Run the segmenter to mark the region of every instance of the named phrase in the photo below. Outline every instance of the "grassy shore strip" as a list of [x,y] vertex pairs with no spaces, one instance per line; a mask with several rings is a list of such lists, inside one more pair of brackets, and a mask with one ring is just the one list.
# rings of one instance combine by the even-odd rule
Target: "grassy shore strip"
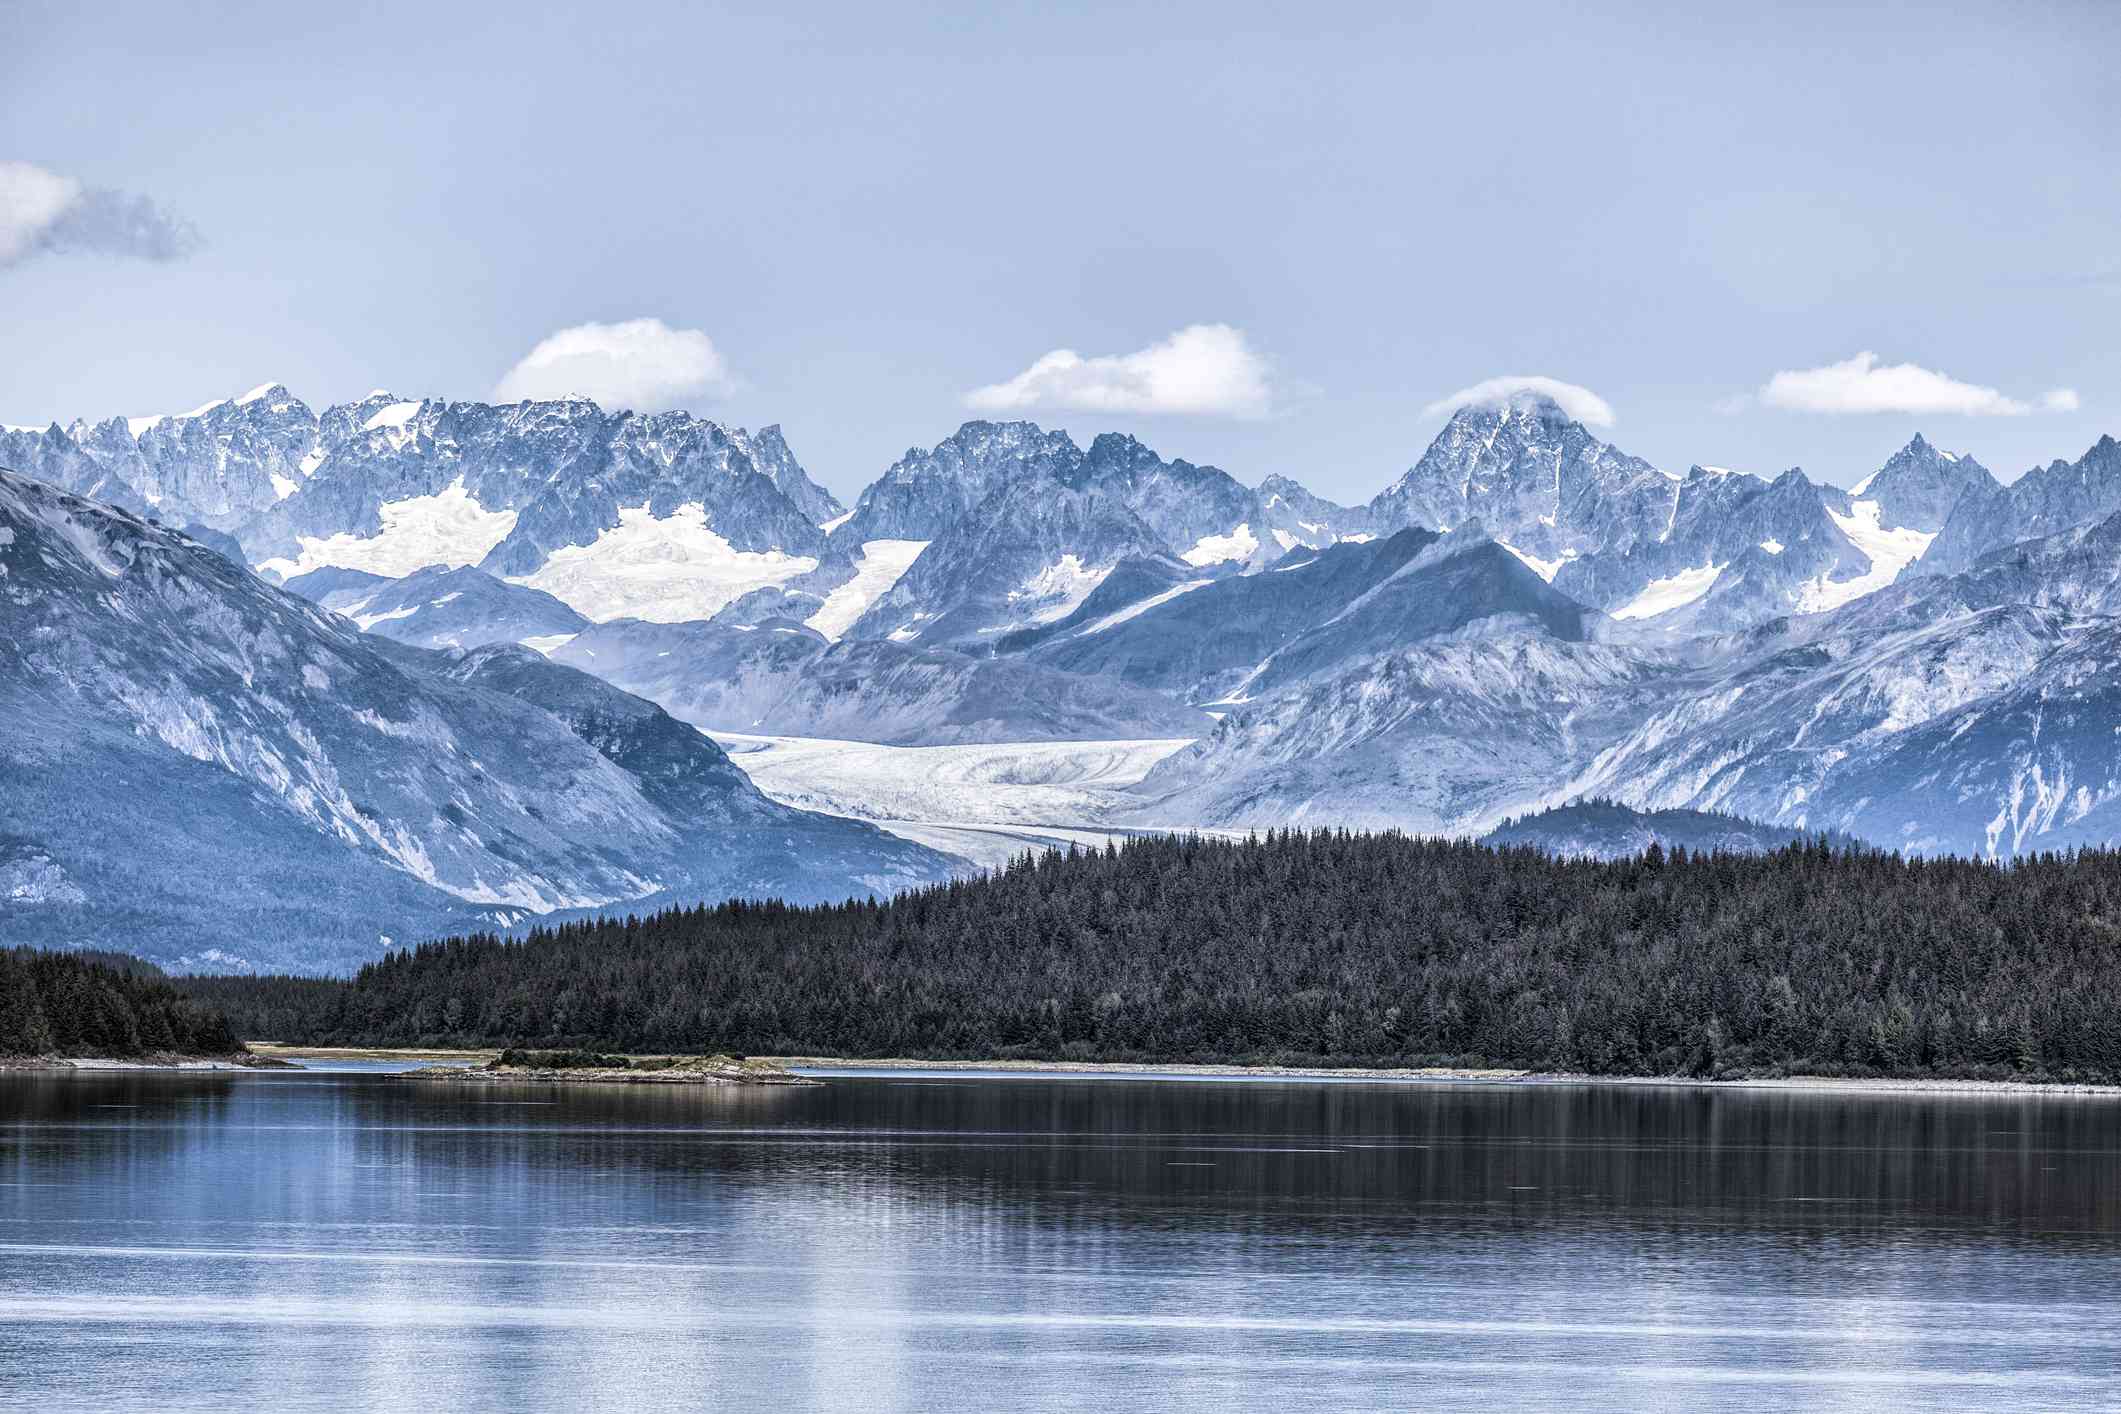
[[1770,1077],[1714,1080],[1685,1077],[1583,1075],[1501,1068],[1485,1069],[1434,1067],[1380,1068],[1330,1068],[1218,1064],[996,1060],[980,1061],[777,1056],[764,1058],[787,1068],[845,1071],[924,1071],[1024,1075],[1102,1075],[1112,1077],[1238,1079],[1317,1079],[1351,1081],[1417,1081],[1497,1084],[1684,1087],[1718,1090],[1751,1089],[1813,1093],[1886,1094],[1892,1093],[2065,1096],[2121,1099],[2121,1085],[1913,1078]]
[[1364,1080],[1454,1080],[1488,1082],[1513,1082],[1568,1078],[1543,1076],[1523,1070],[1426,1067],[1351,1069],[1205,1063],[1039,1061],[1014,1059],[978,1060],[862,1059],[821,1057],[772,1056],[760,1058],[782,1067],[866,1071],[921,1070],[1019,1074],[1027,1076],[1076,1074],[1155,1078],[1294,1078]]
[[223,1072],[286,1068],[289,1062],[245,1054],[206,1056],[158,1053],[146,1056],[108,1057],[0,1056],[0,1071],[46,1074],[76,1072],[177,1071],[194,1072]]
[[342,1047],[290,1045],[273,1042],[253,1041],[246,1043],[252,1054],[290,1061],[313,1060],[454,1061],[469,1063],[488,1063],[500,1055],[500,1048],[471,1049]]
[[[1494,1068],[1405,1067],[1368,1069],[1227,1064],[989,1060],[876,1059],[814,1056],[770,1056],[757,1058],[788,1069],[808,1068],[854,1072],[909,1071],[1065,1076],[1073,1074],[1152,1077],[1253,1078],[1599,1085],[1781,1090],[1810,1093],[1892,1093],[2121,1097],[2121,1085],[1913,1078],[1768,1077],[1711,1081],[1684,1077],[1617,1077]],[[424,1060],[484,1064],[498,1056],[498,1049],[310,1047],[251,1041],[249,1048],[258,1055],[289,1059]]]

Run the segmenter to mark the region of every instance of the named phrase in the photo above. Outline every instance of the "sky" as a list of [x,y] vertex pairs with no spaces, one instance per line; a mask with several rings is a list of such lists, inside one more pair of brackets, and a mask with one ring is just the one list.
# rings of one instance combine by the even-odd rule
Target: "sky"
[[1534,377],[1596,415],[1601,436],[1674,472],[1696,462],[1852,484],[1918,431],[2009,478],[2121,430],[2121,4],[1675,5],[896,4],[528,6],[12,3],[0,52],[0,423],[177,411],[277,380],[317,407],[370,391],[482,399],[574,391],[756,427],[778,421],[813,476],[843,497],[969,417],[1026,417],[1087,438],[1114,429],[1251,482],[1279,472],[1343,502],[1368,498],[1414,461],[1454,404]]

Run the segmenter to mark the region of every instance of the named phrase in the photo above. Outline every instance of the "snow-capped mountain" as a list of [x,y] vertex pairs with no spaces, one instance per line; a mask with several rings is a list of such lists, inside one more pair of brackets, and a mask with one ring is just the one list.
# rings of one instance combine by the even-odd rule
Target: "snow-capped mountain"
[[1986,484],[1956,503],[1924,557],[1918,573],[1951,574],[1964,570],[1995,549],[2098,521],[2121,509],[2121,443],[2106,435],[2074,463],[2056,460],[2044,468],[2035,468],[2007,486]]
[[1669,525],[1677,489],[1676,478],[1601,441],[1546,396],[1526,393],[1499,402],[1458,408],[1414,467],[1370,502],[1370,517],[1378,530],[1411,527],[1450,530],[1477,518],[1494,537],[1535,561],[1557,564],[1587,554],[1616,550],[1657,538]]
[[1370,518],[1380,526],[1416,525],[1445,530],[1475,520],[1557,588],[1622,620],[1648,621],[1667,633],[1725,632],[1785,614],[1823,612],[1882,588],[1920,558],[1959,503],[1995,487],[1992,477],[1974,460],[1941,452],[1919,437],[1850,493],[1815,484],[1795,468],[1771,480],[1701,465],[1675,478],[1601,441],[1545,396],[1523,393],[1502,403],[1459,408],[1415,467],[1371,503]]
[[1359,821],[1457,833],[1485,831],[1505,816],[1596,795],[1642,810],[1721,810],[1791,830],[1832,830],[1914,853],[2007,854],[2121,839],[2121,688],[2121,620],[2111,615],[2121,516],[2100,525],[1997,552],[1962,576],[1918,576],[1819,615],[1781,617],[1744,633],[1695,639],[1579,642],[1517,626],[1503,633],[1434,641],[1336,666],[1235,707],[1209,738],[1161,763],[1141,785],[1145,813],[1246,826],[1281,818]]
[[1876,521],[1885,530],[1905,529],[1935,534],[1941,531],[1960,504],[1970,496],[1984,496],[2000,489],[1991,472],[1970,456],[1943,451],[1918,434],[1878,470],[1849,489],[1849,497],[1853,502],[1874,501],[1880,506]]
[[[2114,738],[2099,729],[2121,595],[2120,449],[2111,440],[2010,486],[1919,436],[1851,490],[1700,465],[1675,476],[1617,449],[1537,395],[1458,409],[1412,468],[1365,506],[1338,507],[1282,475],[1252,487],[1113,433],[1078,443],[1030,423],[969,422],[930,449],[908,451],[846,510],[805,476],[776,427],[752,434],[677,413],[640,417],[573,400],[501,406],[375,395],[317,413],[272,385],[183,415],[0,433],[0,452],[47,481],[174,524],[334,613],[325,623],[403,675],[460,692],[600,679],[696,727],[780,738],[833,737],[897,748],[1197,738],[1112,794],[1138,802],[1128,824],[1243,828],[1303,819],[1465,832],[1594,795],[1639,810],[1731,810],[1781,831],[1843,830],[1894,848],[2002,852],[2108,837]],[[415,834],[443,884],[498,892],[527,870],[567,897],[618,897],[608,876],[564,871],[536,847],[497,849],[483,815],[475,844]],[[48,839],[0,853],[48,894],[71,866]],[[287,683],[221,677],[215,686],[255,718],[254,693],[293,702]],[[421,736],[389,777],[405,790],[427,770]],[[421,648],[473,665],[454,678]],[[84,619],[84,640],[131,631]],[[224,563],[251,595],[273,591]],[[297,714],[328,755],[335,739]],[[284,811],[270,792],[242,809]]]
[[1292,550],[1299,546],[1318,549],[1343,539],[1361,540],[1374,537],[1374,528],[1368,507],[1345,507],[1317,495],[1290,478],[1277,473],[1269,475],[1257,488],[1263,540],[1271,538],[1282,551]]
[[1199,576],[1261,567],[1298,543],[1331,544],[1335,534],[1320,521],[1307,540],[1276,532],[1266,501],[1278,493],[1247,488],[1220,469],[1164,459],[1132,437],[1104,433],[1083,450],[1063,433],[1047,432],[1031,424],[973,422],[929,452],[911,452],[866,491],[849,521],[832,533],[862,540],[867,551],[887,532],[920,547],[917,556],[844,631],[851,637],[965,646],[988,652],[1001,637],[1035,631],[1070,616],[1125,560],[1166,560]]
[[80,942],[123,935],[134,949],[161,961],[315,967],[375,956],[381,933],[423,932],[636,902],[765,893],[832,898],[941,876],[942,857],[856,823],[789,810],[764,798],[709,740],[647,703],[517,646],[442,656],[394,644],[267,584],[182,535],[28,478],[0,473],[0,828],[12,857],[41,859],[42,902],[0,901],[10,937]]
[[285,579],[333,566],[396,578],[431,565],[483,567],[497,576],[550,592],[590,619],[630,616],[676,621],[705,617],[748,590],[807,579],[827,591],[858,572],[849,555],[835,555],[821,526],[844,514],[835,499],[808,479],[776,426],[754,434],[682,414],[607,413],[582,400],[494,404],[407,399],[379,390],[356,402],[317,412],[274,383],[185,413],[6,434],[0,463],[96,499],[145,511],[166,524],[228,532],[262,573]]
[[1032,656],[1054,668],[1157,689],[1209,708],[1244,703],[1282,684],[1477,623],[1538,622],[1561,637],[1581,638],[1592,614],[1554,590],[1474,526],[1446,535],[1408,529],[1379,541],[1340,544],[1299,558],[1294,553],[1268,573],[1185,583],[1119,612],[1092,616],[1037,645]]

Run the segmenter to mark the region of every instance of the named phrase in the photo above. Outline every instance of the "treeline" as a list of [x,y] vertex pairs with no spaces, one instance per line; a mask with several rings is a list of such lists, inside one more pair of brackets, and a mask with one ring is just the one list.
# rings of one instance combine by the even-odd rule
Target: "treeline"
[[2121,1079],[2121,854],[2032,857],[2007,866],[1800,846],[1761,856],[1675,852],[1604,862],[1385,834],[1281,832],[1239,843],[1174,837],[1020,861],[997,873],[880,902],[810,908],[738,903],[554,928],[521,941],[460,937],[396,953],[343,982],[261,977],[188,980],[195,995],[227,1010],[245,1036],[303,1042],[834,1055],[1498,1065],[1605,1074],[1808,1074]]
[[147,962],[117,954],[48,952],[25,948],[0,949],[0,1056],[135,1056],[163,1053],[226,1055],[241,1049],[237,1035],[225,1016],[179,990]]

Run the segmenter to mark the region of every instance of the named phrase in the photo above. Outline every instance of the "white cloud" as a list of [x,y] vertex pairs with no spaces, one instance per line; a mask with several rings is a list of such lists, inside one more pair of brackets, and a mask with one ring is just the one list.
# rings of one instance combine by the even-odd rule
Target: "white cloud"
[[23,161],[0,161],[0,269],[41,254],[81,252],[167,261],[189,253],[198,243],[197,233],[187,223],[163,211],[149,198],[108,189],[86,187],[75,179]]
[[2042,395],[2036,404],[2011,397],[1994,388],[1967,383],[1913,364],[1881,365],[1876,354],[1866,350],[1845,361],[1811,369],[1778,371],[1760,390],[1760,401],[1770,406],[1799,411],[1838,414],[1878,413],[1953,414],[1972,416],[2021,416],[2038,410],[2069,411],[2078,407],[2078,395],[2071,389],[2054,389]]
[[653,317],[608,324],[587,323],[563,329],[542,340],[499,381],[492,397],[499,402],[585,397],[608,409],[661,410],[728,393],[734,385],[723,357],[706,334],[697,330],[673,329]]
[[1270,412],[1273,398],[1267,361],[1248,346],[1244,332],[1226,324],[1191,325],[1138,352],[1086,358],[1069,349],[1054,350],[1008,381],[975,389],[964,397],[968,408],[991,412],[1013,412],[1043,407],[1113,413],[1171,413],[1258,417]]
[[1616,421],[1613,409],[1605,400],[1587,388],[1544,376],[1528,375],[1491,378],[1431,403],[1422,410],[1423,417],[1447,414],[1463,407],[1507,403],[1525,394],[1534,394],[1551,399],[1572,419],[1591,426],[1610,427]]
[[10,265],[28,256],[70,205],[80,197],[80,183],[23,161],[0,162],[0,266]]

